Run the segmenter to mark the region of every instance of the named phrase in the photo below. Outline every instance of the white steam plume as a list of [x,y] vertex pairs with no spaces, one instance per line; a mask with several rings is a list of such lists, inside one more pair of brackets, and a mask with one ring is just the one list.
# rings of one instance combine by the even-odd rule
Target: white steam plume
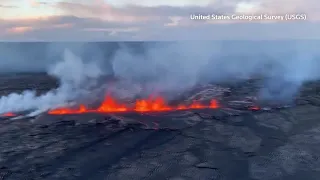
[[[320,79],[320,64],[318,43],[311,41],[301,41],[283,42],[279,41],[267,42],[248,42],[244,41],[230,42],[200,42],[192,41],[190,42],[162,43],[143,43],[139,44],[117,43],[112,51],[117,51],[114,55],[107,58],[103,54],[107,49],[96,45],[86,44],[86,48],[79,48],[80,56],[88,54],[90,60],[87,64],[67,50],[64,54],[64,61],[59,62],[50,68],[48,73],[59,78],[61,82],[60,88],[51,91],[44,95],[36,97],[34,92],[27,91],[21,94],[12,94],[0,98],[0,113],[33,109],[42,111],[69,103],[71,101],[80,100],[77,98],[91,96],[93,88],[97,87],[96,80],[105,73],[109,73],[110,66],[115,76],[126,80],[107,88],[124,97],[130,97],[141,92],[140,86],[131,86],[137,82],[141,83],[148,93],[160,91],[173,94],[172,92],[181,92],[199,83],[215,82],[233,80],[243,80],[260,76],[267,77],[263,87],[260,91],[260,97],[273,100],[291,99],[298,92],[301,85],[307,81]],[[109,67],[100,66],[102,64],[110,65]]]
[[52,90],[41,96],[36,96],[36,91],[25,91],[20,94],[14,93],[4,96],[0,98],[0,113],[11,112],[23,111],[28,110],[36,110],[36,113],[40,113],[49,109],[67,105],[69,103],[76,100],[81,96],[89,95],[90,91],[89,90],[90,86],[94,85],[95,80],[103,74],[103,73],[99,68],[96,63],[89,63],[85,64],[81,59],[73,54],[69,50],[65,50],[64,55],[63,61],[60,61],[50,68],[48,73],[53,76],[57,77],[60,81],[61,85],[56,89]]
[[267,42],[263,43],[255,42],[229,42],[229,44],[221,42],[196,42],[189,42],[165,43],[147,47],[143,54],[138,54],[125,46],[118,50],[112,64],[114,72],[116,76],[135,81],[146,82],[146,86],[152,91],[182,91],[199,83],[214,82],[234,80],[239,81],[257,77],[258,76],[266,78],[264,85],[260,92],[261,99],[276,100],[285,100],[292,99],[296,94],[303,83],[310,80],[316,80],[320,79],[320,63],[318,47],[312,42],[308,43],[292,42]]
[[196,48],[197,46],[196,42],[192,43],[173,43],[157,46],[147,47],[144,54],[138,54],[131,52],[129,48],[123,47],[116,52],[112,65],[115,76],[125,79],[133,81],[145,82],[147,91],[167,91],[171,92],[178,91],[182,91],[195,85],[199,80],[199,76],[204,69],[209,63],[213,57],[217,55],[219,51],[219,46],[212,43],[201,42],[199,45],[207,48]]

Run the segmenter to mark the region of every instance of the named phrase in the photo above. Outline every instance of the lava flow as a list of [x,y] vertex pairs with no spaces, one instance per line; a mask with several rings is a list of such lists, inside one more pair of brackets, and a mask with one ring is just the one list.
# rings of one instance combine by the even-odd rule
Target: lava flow
[[76,109],[66,108],[62,108],[54,109],[49,111],[48,114],[54,115],[75,114],[91,113],[91,112],[95,113],[99,113],[122,112],[151,112],[172,111],[176,110],[197,109],[207,109],[205,108],[215,109],[219,107],[219,105],[217,101],[213,99],[210,103],[209,105],[205,105],[198,102],[195,102],[189,105],[187,105],[169,106],[164,99],[165,98],[160,97],[144,99],[136,100],[136,101],[133,106],[129,106],[124,104],[118,103],[116,100],[109,96],[106,96],[106,97],[102,103],[98,108],[94,109],[90,109],[86,107],[86,106],[82,104]]
[[13,117],[17,116],[17,115],[11,112],[9,112],[7,113],[0,115],[3,117]]

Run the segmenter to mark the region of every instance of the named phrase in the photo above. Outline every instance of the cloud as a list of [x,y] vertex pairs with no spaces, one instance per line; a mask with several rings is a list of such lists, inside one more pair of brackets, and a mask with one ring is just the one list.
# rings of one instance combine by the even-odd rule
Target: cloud
[[26,41],[89,41],[122,40],[199,40],[207,40],[211,39],[226,40],[224,39],[232,40],[243,39],[241,40],[278,39],[320,39],[319,33],[320,23],[302,22],[270,23],[247,23],[211,24],[197,23],[198,25],[191,26],[185,22],[186,26],[182,26],[183,20],[178,17],[164,20],[161,23],[157,22],[124,22],[126,23],[105,21],[95,18],[82,18],[71,16],[61,16],[43,19],[18,22],[8,21],[1,22],[0,27],[7,30],[1,32],[1,39],[7,41],[17,41],[21,40]]
[[33,29],[32,27],[24,26],[26,27],[20,26],[19,27],[15,27],[7,29],[7,32],[13,34],[20,34],[25,33],[29,31],[32,31]]
[[[56,3],[49,2],[45,3],[33,0],[28,3],[34,6],[44,5],[54,9],[59,10],[61,14],[53,16],[47,17],[28,19],[0,19],[0,37],[2,41],[19,40],[54,40],[58,41],[63,40],[79,41],[130,40],[173,40],[190,39],[194,40],[198,38],[205,39],[269,39],[290,38],[288,39],[305,38],[319,38],[319,23],[315,17],[319,17],[317,9],[318,1],[312,0],[292,0],[294,1],[282,0],[278,1],[272,0],[250,0],[246,1],[234,0],[225,0],[211,1],[205,6],[188,5],[188,6],[167,5],[155,6],[146,6],[134,1],[130,4],[114,5],[106,3],[100,0],[92,1],[63,1]],[[268,24],[263,20],[257,22],[229,20],[191,20],[189,15],[209,15],[213,14],[222,15],[237,14],[252,14],[267,13],[271,15],[283,15],[286,13],[305,13],[308,19],[304,21],[273,21]]]

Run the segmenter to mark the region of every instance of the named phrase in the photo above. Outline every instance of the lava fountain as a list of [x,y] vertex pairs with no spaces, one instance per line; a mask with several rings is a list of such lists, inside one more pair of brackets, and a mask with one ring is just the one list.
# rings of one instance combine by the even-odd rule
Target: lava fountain
[[115,99],[110,96],[106,96],[104,100],[98,108],[91,109],[82,104],[79,105],[78,108],[72,109],[74,108],[66,108],[68,107],[59,108],[48,111],[48,114],[55,115],[73,114],[94,113],[103,113],[126,112],[153,112],[174,111],[178,110],[199,109],[215,109],[220,107],[216,99],[212,99],[208,105],[205,105],[199,102],[194,101],[194,102],[188,105],[180,104],[176,106],[171,106],[167,103],[163,97],[159,96],[154,98],[140,99],[136,100],[134,104],[131,106],[117,102]]

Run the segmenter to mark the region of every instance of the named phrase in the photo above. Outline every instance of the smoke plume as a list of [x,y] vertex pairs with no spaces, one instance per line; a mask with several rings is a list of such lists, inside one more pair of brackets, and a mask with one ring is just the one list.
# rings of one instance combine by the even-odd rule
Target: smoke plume
[[[177,42],[155,43],[120,43],[92,44],[88,43],[76,44],[50,44],[45,46],[33,45],[41,51],[31,50],[27,52],[31,57],[19,52],[20,47],[10,51],[6,45],[0,45],[1,59],[12,58],[8,60],[1,60],[0,72],[12,72],[45,71],[49,74],[58,78],[60,82],[59,88],[37,97],[35,92],[26,91],[21,94],[14,93],[0,98],[0,114],[10,111],[37,110],[41,112],[56,107],[62,106],[85,99],[98,98],[94,95],[106,91],[114,93],[121,98],[133,97],[138,94],[165,93],[173,95],[177,92],[182,92],[200,83],[228,81],[243,81],[250,78],[263,77],[265,81],[259,93],[260,98],[270,100],[291,100],[298,92],[303,82],[320,79],[320,67],[318,43],[311,41],[295,41],[285,42],[281,41],[261,42],[253,42],[240,41],[236,42]],[[106,75],[111,75],[120,79],[118,83],[107,84],[100,80]]]
[[137,54],[125,46],[118,50],[113,60],[112,66],[115,75],[124,79],[129,79],[133,81],[147,82],[146,87],[152,92],[156,91],[173,92],[177,91],[181,92],[197,84],[202,83],[228,81],[244,81],[252,78],[263,77],[264,79],[263,86],[259,93],[259,97],[263,100],[290,101],[298,93],[301,86],[305,81],[318,80],[320,77],[320,65],[318,48],[314,42],[307,43],[298,41],[286,42],[228,42],[195,42],[182,42],[162,44],[158,44],[145,48],[144,54]]
[[23,111],[28,110],[35,110],[35,114],[48,110],[51,108],[55,108],[63,106],[69,106],[74,102],[85,96],[89,96],[91,92],[89,89],[95,86],[96,80],[104,74],[99,68],[95,62],[88,63],[84,63],[82,59],[76,56],[68,50],[65,50],[63,60],[58,62],[48,69],[48,74],[58,78],[60,82],[60,86],[56,89],[52,90],[41,96],[36,96],[36,91],[25,91],[21,94],[14,93],[4,96],[0,98],[0,113],[11,112]]

